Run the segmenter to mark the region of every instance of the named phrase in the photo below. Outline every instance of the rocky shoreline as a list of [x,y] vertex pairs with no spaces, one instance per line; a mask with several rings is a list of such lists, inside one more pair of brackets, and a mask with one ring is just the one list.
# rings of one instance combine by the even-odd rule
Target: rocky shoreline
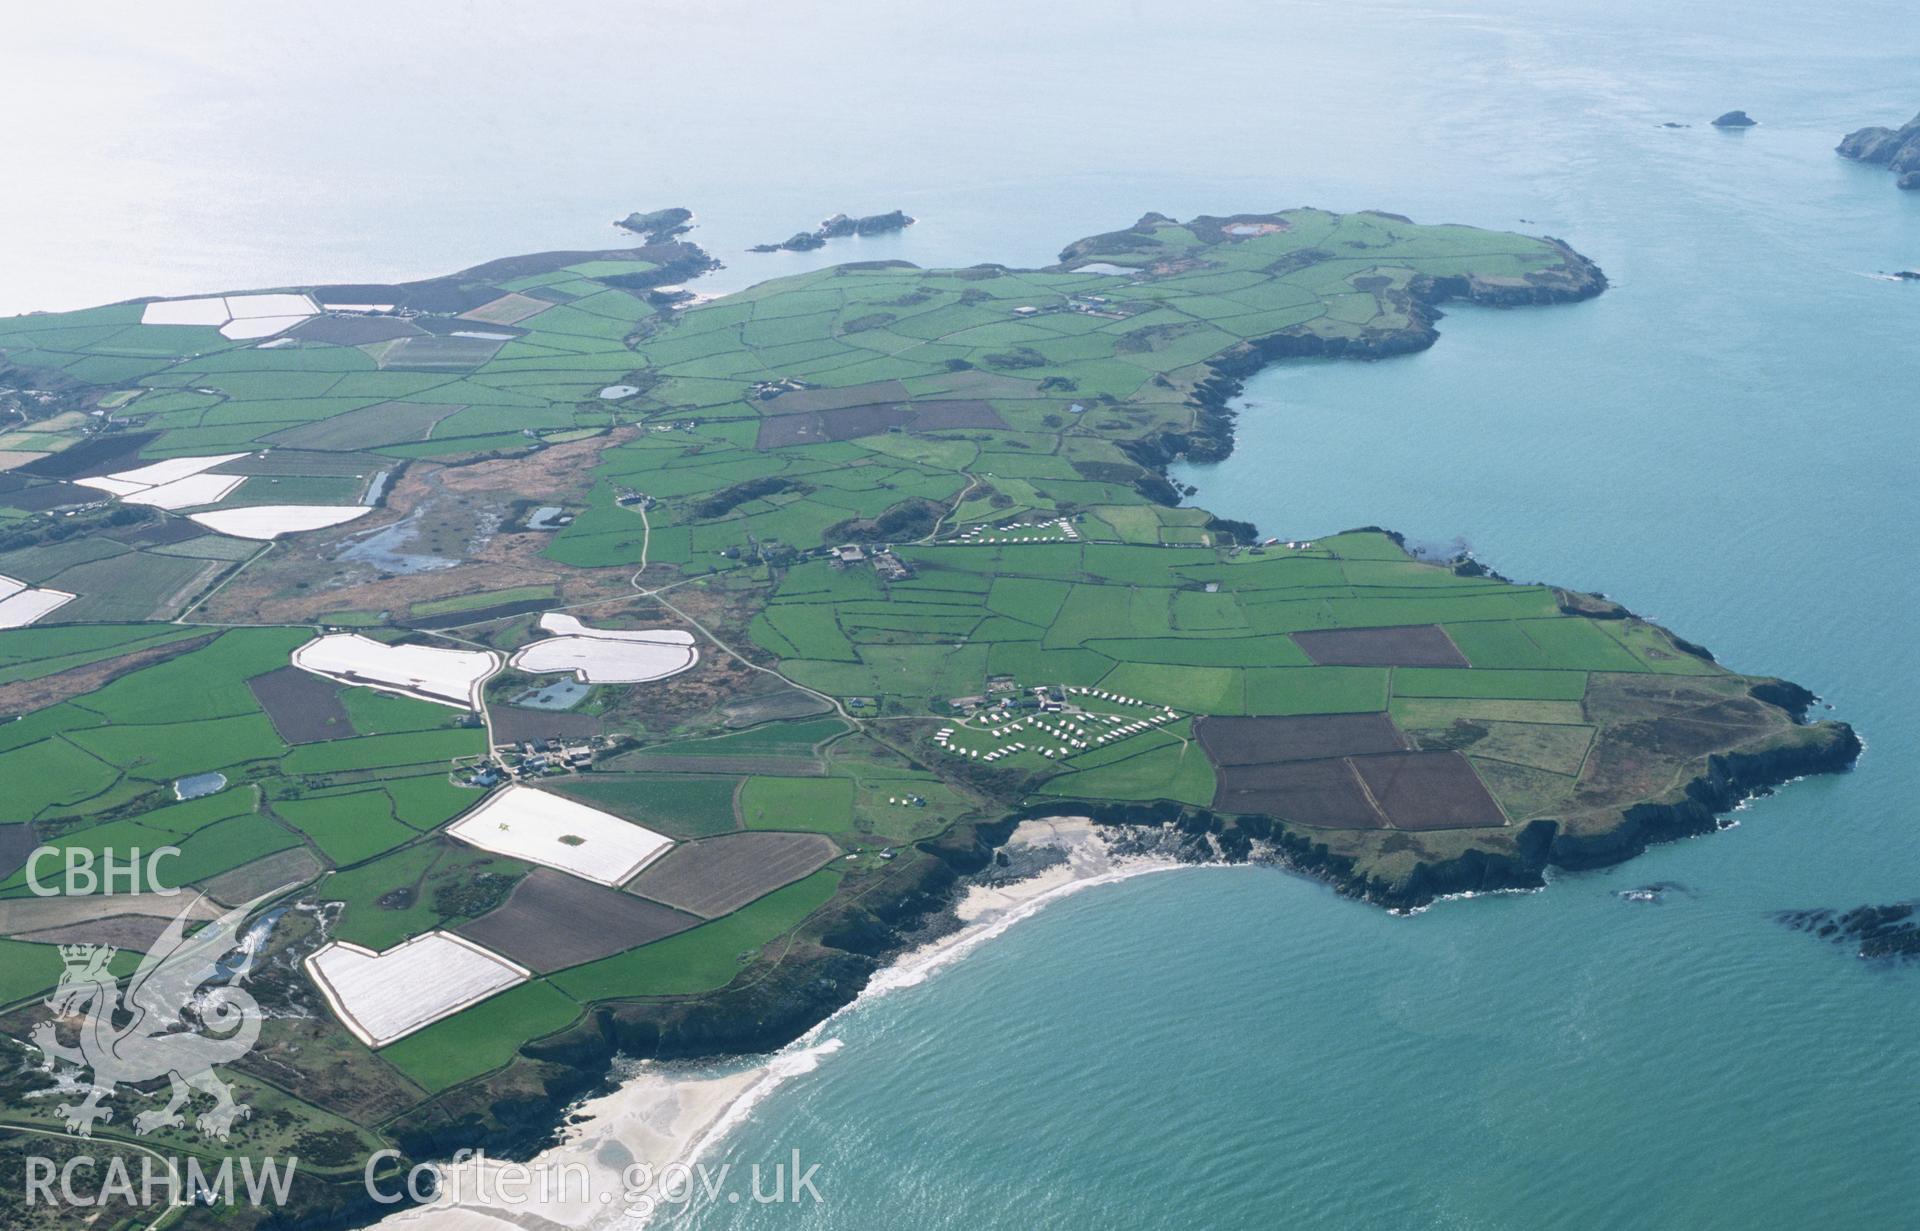
[[1820,733],[1816,739],[1774,749],[1709,757],[1705,770],[1663,799],[1625,808],[1615,829],[1599,834],[1571,835],[1553,820],[1534,820],[1517,835],[1515,855],[1506,857],[1470,851],[1449,862],[1420,865],[1409,879],[1395,886],[1365,876],[1342,878],[1336,864],[1294,859],[1301,870],[1327,875],[1341,890],[1396,911],[1417,910],[1440,898],[1459,894],[1543,888],[1547,869],[1591,870],[1624,863],[1654,845],[1712,833],[1725,826],[1722,817],[1746,801],[1770,794],[1778,787],[1807,775],[1842,772],[1852,767],[1862,747],[1850,725],[1835,722],[1806,730]]
[[[758,978],[698,1000],[601,1006],[565,1033],[531,1044],[508,1072],[442,1096],[430,1117],[390,1126],[408,1156],[417,1159],[448,1157],[458,1148],[479,1149],[498,1159],[526,1159],[554,1146],[568,1128],[555,1113],[582,1100],[614,1096],[624,1079],[615,1061],[717,1061],[768,1055],[789,1047],[856,1000],[903,957],[932,948],[968,925],[961,912],[970,895],[1046,875],[1056,860],[1009,845],[1024,824],[1052,821],[1076,805],[1063,802],[1029,806],[922,846],[934,856],[911,881],[839,914],[813,951],[773,966]],[[1257,817],[1224,816],[1184,805],[1161,803],[1080,808],[1112,857],[1168,865],[1262,864],[1319,880],[1341,893],[1400,914],[1413,914],[1446,897],[1543,888],[1547,869],[1588,870],[1624,863],[1653,845],[1714,832],[1731,809],[1799,777],[1848,769],[1862,750],[1858,738],[1844,722],[1797,728],[1809,737],[1780,748],[1709,758],[1702,772],[1665,798],[1624,809],[1617,827],[1602,837],[1566,834],[1554,820],[1534,821],[1518,833],[1511,856],[1470,849],[1454,859],[1423,864],[1395,882],[1369,873],[1313,836]],[[275,1226],[314,1231],[356,1225],[371,1208],[350,1204]],[[1784,683],[1768,702],[1791,710],[1806,691]],[[1792,924],[1825,936],[1825,917]]]
[[1287,330],[1234,347],[1207,363],[1210,375],[1196,387],[1192,400],[1195,415],[1194,428],[1121,443],[1120,448],[1174,491],[1166,470],[1176,460],[1209,463],[1224,461],[1233,452],[1236,414],[1230,404],[1243,393],[1245,381],[1272,363],[1301,358],[1342,358],[1372,361],[1416,353],[1432,347],[1440,337],[1437,324],[1444,316],[1443,305],[1456,301],[1497,308],[1541,306],[1579,302],[1599,296],[1610,285],[1599,266],[1557,238],[1543,236],[1566,256],[1565,272],[1552,277],[1541,276],[1522,282],[1490,283],[1465,277],[1423,278],[1410,285],[1404,306],[1410,323],[1401,329],[1349,337],[1327,337],[1302,329]]
[[812,231],[799,232],[783,241],[755,245],[748,251],[762,254],[782,251],[803,252],[819,249],[832,239],[851,237],[866,237],[897,232],[915,223],[916,219],[901,210],[896,209],[887,213],[860,217],[836,214],[825,220]]
[[[953,883],[942,908],[899,936],[861,985],[804,1029],[754,1051],[704,1058],[698,1063],[663,1063],[626,1057],[611,1065],[609,1081],[575,1105],[556,1137],[528,1151],[544,1166],[574,1168],[586,1174],[589,1188],[617,1192],[619,1167],[629,1160],[643,1161],[658,1173],[670,1164],[689,1165],[703,1158],[758,1102],[789,1077],[809,1071],[842,1046],[840,1040],[823,1035],[830,1018],[854,1003],[911,987],[1059,899],[1093,887],[1192,864],[1174,853],[1179,842],[1097,826],[1086,817],[1059,817],[1009,826],[983,867]],[[445,1207],[418,1207],[390,1215],[380,1225],[410,1231],[474,1231],[475,1226],[507,1226],[539,1231],[559,1223],[584,1230],[603,1227],[632,1228],[648,1219],[591,1196],[535,1207],[489,1199],[482,1186],[455,1179],[449,1189],[470,1196]],[[449,1169],[470,1179],[476,1164],[466,1161]],[[498,1159],[499,1145],[486,1152]]]
[[[1111,854],[1177,864],[1266,864],[1321,880],[1343,894],[1401,913],[1414,913],[1445,896],[1542,888],[1548,868],[1591,869],[1624,862],[1657,843],[1713,832],[1733,807],[1803,775],[1845,771],[1859,755],[1861,743],[1846,723],[1804,724],[1813,693],[1783,681],[1761,681],[1750,695],[1793,718],[1792,736],[1762,749],[1710,756],[1694,777],[1662,798],[1630,805],[1604,832],[1573,832],[1556,820],[1535,820],[1514,833],[1510,852],[1466,849],[1453,858],[1423,861],[1392,880],[1364,867],[1353,854],[1333,849],[1320,831],[1302,831],[1262,817],[1229,816],[1177,803],[1086,805],[1063,801],[1014,809],[999,820],[966,825],[918,846],[929,857],[876,892],[808,926],[784,960],[760,963],[735,984],[692,1000],[602,1004],[562,1033],[528,1044],[509,1068],[446,1094],[387,1127],[411,1159],[443,1158],[462,1148],[522,1160],[553,1146],[565,1130],[558,1113],[582,1100],[614,1095],[623,1081],[615,1061],[697,1061],[770,1055],[796,1042],[853,1001],[896,962],[965,928],[960,912],[970,892],[1047,873],[1046,857],[1007,851],[1021,823],[1077,811],[1099,827]],[[1156,480],[1154,499],[1179,502],[1166,470],[1173,460],[1218,461],[1230,456],[1235,442],[1234,400],[1249,377],[1272,362],[1303,357],[1378,359],[1419,352],[1435,344],[1443,305],[1455,301],[1502,307],[1579,302],[1607,288],[1605,273],[1561,241],[1552,241],[1567,257],[1563,270],[1498,284],[1466,278],[1423,278],[1406,288],[1406,327],[1359,337],[1327,337],[1293,329],[1246,344],[1217,358],[1191,395],[1195,426],[1122,446]],[[274,1225],[321,1231],[363,1223],[367,1210],[347,1206]],[[1216,529],[1247,541],[1257,533],[1249,523],[1214,519]],[[670,243],[685,266],[710,257],[687,243]]]
[[1905,190],[1920,190],[1920,114],[1897,130],[1879,126],[1870,126],[1848,133],[1836,147],[1836,152],[1844,157],[1869,165],[1885,165],[1896,177],[1896,187]]
[[[514,1091],[501,1091],[488,1082],[446,1094],[429,1122],[392,1126],[412,1158],[445,1157],[458,1148],[479,1148],[498,1158],[527,1158],[553,1145],[564,1126],[555,1122],[555,1110],[619,1089],[615,1060],[712,1061],[772,1054],[791,1045],[860,997],[874,980],[905,956],[939,943],[967,925],[959,912],[971,893],[1044,875],[1055,861],[1008,845],[1023,824],[1050,820],[1077,806],[1064,801],[1019,809],[997,822],[976,824],[923,847],[936,856],[912,882],[845,911],[821,937],[821,949],[776,966],[754,982],[690,1002],[602,1006],[565,1033],[527,1046]],[[1802,776],[1844,771],[1856,760],[1862,745],[1847,723],[1801,727],[1808,738],[1762,751],[1710,757],[1700,773],[1665,798],[1625,808],[1618,826],[1604,835],[1569,835],[1553,820],[1534,821],[1518,833],[1510,856],[1470,849],[1452,860],[1420,864],[1409,876],[1393,882],[1369,873],[1313,836],[1257,817],[1225,816],[1183,805],[1160,803],[1080,808],[1114,856],[1176,865],[1259,864],[1303,875],[1395,913],[1413,914],[1449,896],[1542,889],[1548,869],[1591,870],[1625,862],[1656,844],[1713,833],[1735,807]],[[351,1225],[354,1211],[342,1209],[336,1219],[294,1224],[306,1230]],[[1784,683],[1771,704],[1796,701],[1806,691]],[[1803,929],[1818,932],[1830,920],[1808,918]]]

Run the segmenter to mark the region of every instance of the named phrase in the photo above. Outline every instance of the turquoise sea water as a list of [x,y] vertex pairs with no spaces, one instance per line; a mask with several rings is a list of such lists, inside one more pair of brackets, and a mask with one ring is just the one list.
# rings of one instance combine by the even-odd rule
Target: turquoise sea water
[[[1770,911],[1920,897],[1915,640],[1920,288],[1860,276],[1920,264],[1920,197],[1829,152],[1843,130],[1912,115],[1920,20],[1909,4],[1351,3],[1169,5],[1090,2],[1052,5],[556,8],[90,10],[85,39],[20,21],[0,55],[18,166],[64,169],[40,189],[0,195],[0,312],[297,280],[423,275],[513,251],[610,243],[606,220],[639,206],[690,205],[731,286],[837,259],[1044,262],[1066,241],[1156,209],[1176,215],[1313,204],[1555,233],[1601,262],[1615,288],[1573,308],[1452,312],[1433,351],[1386,363],[1289,365],[1250,383],[1233,459],[1183,471],[1205,506],[1291,537],[1376,522],[1428,543],[1464,539],[1503,573],[1605,591],[1749,671],[1779,673],[1816,689],[1869,743],[1857,773],[1796,784],[1740,813],[1739,827],[1530,895],[1451,902],[1402,920],[1267,869],[1197,870],[1149,877],[1071,897],[919,986],[865,1004],[830,1027],[844,1046],[762,1103],[715,1160],[819,1162],[823,1207],[695,1209],[693,1226],[927,1227],[1893,1227],[1920,1222],[1920,970],[1878,970],[1772,922]],[[829,214],[900,206],[923,220],[903,235],[792,257],[743,254]],[[1656,880],[1685,885],[1657,905],[1622,902],[1614,892]],[[1763,121],[1740,135],[1704,126],[1733,106]]]
[[[1519,6],[1477,5],[1397,20],[1421,29],[1368,65],[1335,50],[1353,89],[1387,91],[1422,144],[1401,188],[1369,187],[1403,213],[1535,227],[1567,238],[1604,265],[1615,288],[1592,303],[1555,311],[1455,311],[1433,351],[1384,364],[1311,363],[1271,370],[1249,384],[1233,459],[1180,471],[1205,506],[1290,538],[1376,522],[1443,545],[1460,537],[1507,574],[1599,589],[1709,645],[1730,664],[1805,681],[1862,730],[1870,749],[1854,775],[1797,784],[1741,813],[1739,828],[1531,895],[1450,903],[1400,920],[1273,871],[1197,871],[1135,880],[1061,903],[925,985],[873,1001],[831,1028],[846,1046],[772,1097],[719,1154],[746,1163],[798,1148],[821,1168],[828,1205],[772,1214],[712,1205],[690,1220],[705,1229],[787,1220],[804,1226],[1705,1227],[1911,1226],[1920,1220],[1920,971],[1878,971],[1771,921],[1780,907],[1859,904],[1920,896],[1920,836],[1915,827],[1915,572],[1903,560],[1917,517],[1920,290],[1859,276],[1920,261],[1920,205],[1829,153],[1849,114],[1916,107],[1873,88],[1904,77],[1848,23],[1790,22],[1766,5],[1724,25],[1702,14],[1523,15]],[[1699,122],[1739,105],[1766,121],[1743,135],[1654,127],[1669,118]],[[1331,130],[1362,146],[1377,135],[1321,108],[1270,123]],[[1663,879],[1687,886],[1657,904],[1626,903],[1615,891]],[[1918,44],[1912,14],[1887,26],[1910,68]]]

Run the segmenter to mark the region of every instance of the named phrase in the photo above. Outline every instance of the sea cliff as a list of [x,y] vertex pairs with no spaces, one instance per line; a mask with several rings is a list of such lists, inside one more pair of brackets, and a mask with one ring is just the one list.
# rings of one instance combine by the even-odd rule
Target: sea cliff
[[1901,189],[1920,190],[1920,114],[1898,129],[1876,126],[1865,127],[1846,134],[1835,151],[1847,158],[1871,165],[1884,165],[1897,176],[1896,184]]

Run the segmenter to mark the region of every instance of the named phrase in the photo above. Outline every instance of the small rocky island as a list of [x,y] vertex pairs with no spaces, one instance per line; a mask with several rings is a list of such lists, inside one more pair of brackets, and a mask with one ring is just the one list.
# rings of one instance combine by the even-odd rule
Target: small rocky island
[[1741,129],[1756,126],[1758,122],[1752,118],[1744,111],[1736,109],[1725,113],[1711,121],[1712,126],[1723,129]]
[[623,229],[642,236],[649,243],[662,243],[684,234],[689,230],[693,215],[691,211],[680,206],[646,212],[636,211],[613,224]]
[[1864,127],[1847,134],[1835,149],[1842,156],[1871,165],[1884,165],[1897,176],[1896,186],[1905,190],[1920,190],[1920,114],[1897,130],[1881,126]]
[[799,232],[783,242],[755,245],[750,251],[757,253],[784,251],[801,252],[822,248],[828,240],[853,236],[871,236],[895,232],[913,224],[916,219],[897,209],[888,213],[859,217],[837,214],[823,221],[815,230]]

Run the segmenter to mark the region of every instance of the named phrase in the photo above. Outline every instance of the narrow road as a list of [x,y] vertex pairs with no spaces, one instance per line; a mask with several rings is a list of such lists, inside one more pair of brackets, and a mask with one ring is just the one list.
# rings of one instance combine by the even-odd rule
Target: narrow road
[[980,484],[981,480],[969,471],[960,471],[968,477],[968,484],[954,499],[950,508],[941,514],[928,534],[915,541],[915,545],[924,545],[933,543],[948,517],[955,515],[966,500]]
[[[261,548],[247,559],[198,599],[187,606],[172,622],[183,625],[191,623],[200,625],[209,623],[188,620],[193,612],[210,600],[255,562],[269,554],[275,545],[275,541],[269,539]],[[213,623],[214,627],[238,627],[235,625]]]
[[789,686],[827,702],[839,717],[860,727],[862,722],[848,713],[838,699],[800,684],[776,670],[756,664],[723,641],[708,628],[664,597],[666,592],[695,579],[684,578],[669,585],[651,589],[642,586],[639,579],[649,564],[651,528],[644,505],[634,505],[643,522],[643,544],[639,568],[631,575],[629,583],[639,596],[654,601],[703,635],[723,652],[751,670],[771,675],[783,681]]

